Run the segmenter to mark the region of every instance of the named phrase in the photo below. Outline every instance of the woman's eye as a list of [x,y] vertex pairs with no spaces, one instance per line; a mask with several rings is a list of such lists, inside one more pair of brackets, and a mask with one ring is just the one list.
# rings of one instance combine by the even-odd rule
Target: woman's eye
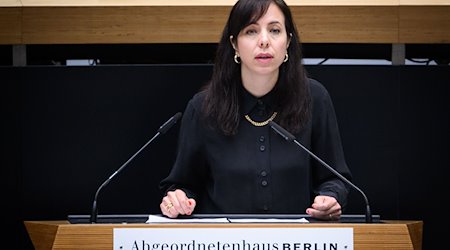
[[282,33],[281,32],[281,30],[279,29],[271,29],[271,33],[276,34]]
[[256,30],[250,29],[245,32],[245,33],[249,35],[252,35],[257,33]]

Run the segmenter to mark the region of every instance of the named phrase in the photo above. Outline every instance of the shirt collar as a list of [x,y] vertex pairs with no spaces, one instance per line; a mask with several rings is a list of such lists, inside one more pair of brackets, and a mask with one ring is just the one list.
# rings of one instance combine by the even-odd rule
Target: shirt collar
[[254,96],[250,93],[242,86],[241,91],[242,95],[242,110],[243,114],[249,114],[253,112],[258,108],[264,107],[267,113],[268,112],[272,112],[276,110],[274,110],[275,104],[275,96],[273,92],[274,91],[271,91],[265,95],[261,97],[256,97]]

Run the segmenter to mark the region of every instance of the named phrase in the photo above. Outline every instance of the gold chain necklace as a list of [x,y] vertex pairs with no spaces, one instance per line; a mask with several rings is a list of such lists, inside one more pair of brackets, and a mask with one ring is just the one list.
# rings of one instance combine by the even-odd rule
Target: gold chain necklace
[[278,112],[274,112],[271,117],[266,120],[261,122],[257,122],[252,120],[249,115],[245,115],[246,120],[250,122],[253,125],[259,127],[264,126],[266,125],[276,117],[277,113]]

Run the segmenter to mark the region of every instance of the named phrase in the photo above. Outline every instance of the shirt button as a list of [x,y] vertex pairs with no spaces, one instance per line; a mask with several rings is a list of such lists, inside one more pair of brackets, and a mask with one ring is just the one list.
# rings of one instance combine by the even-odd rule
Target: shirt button
[[264,142],[265,141],[265,137],[264,136],[260,136],[259,140],[260,142]]
[[262,171],[261,174],[262,177],[266,177],[267,176],[267,172],[266,171]]
[[260,146],[260,150],[261,152],[265,151],[265,146],[263,145]]
[[264,179],[261,183],[262,186],[264,187],[268,185],[268,182],[265,180]]

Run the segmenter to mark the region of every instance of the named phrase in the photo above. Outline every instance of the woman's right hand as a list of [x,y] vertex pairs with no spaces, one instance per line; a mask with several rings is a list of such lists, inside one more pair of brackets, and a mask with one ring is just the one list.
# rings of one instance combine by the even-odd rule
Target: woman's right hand
[[175,218],[179,215],[191,215],[196,205],[196,201],[192,198],[188,198],[185,192],[180,189],[176,189],[175,191],[171,191],[167,192],[167,195],[163,197],[160,207],[162,214],[170,218]]

